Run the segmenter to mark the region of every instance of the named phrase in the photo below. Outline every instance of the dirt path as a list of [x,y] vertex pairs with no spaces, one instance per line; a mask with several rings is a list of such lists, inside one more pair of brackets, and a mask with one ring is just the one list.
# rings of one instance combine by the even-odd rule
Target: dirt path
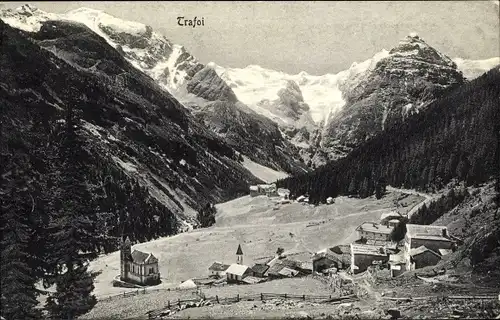
[[407,212],[407,218],[410,219],[412,215],[418,211],[424,204],[428,206],[434,199],[434,196],[432,195],[420,192],[414,190],[406,189],[395,188],[390,186],[388,186],[385,188],[389,191],[394,192],[398,192],[407,194],[411,194],[420,196],[426,198],[422,202],[416,205]]

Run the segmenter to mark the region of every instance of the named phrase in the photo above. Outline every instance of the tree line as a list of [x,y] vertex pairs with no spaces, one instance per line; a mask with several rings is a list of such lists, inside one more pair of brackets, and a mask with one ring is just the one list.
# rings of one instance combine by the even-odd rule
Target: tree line
[[310,173],[291,177],[276,182],[278,186],[290,189],[293,195],[308,194],[311,203],[324,202],[326,198],[341,195],[371,196],[377,188],[386,184],[398,187],[411,188],[424,191],[433,191],[441,188],[453,179],[464,182],[468,185],[477,185],[496,177],[498,190],[499,158],[498,142],[499,128],[498,106],[500,94],[500,71],[496,67],[480,77],[457,88],[450,90],[417,114],[410,117],[404,122],[395,125],[369,140],[353,151],[346,157],[329,163]]

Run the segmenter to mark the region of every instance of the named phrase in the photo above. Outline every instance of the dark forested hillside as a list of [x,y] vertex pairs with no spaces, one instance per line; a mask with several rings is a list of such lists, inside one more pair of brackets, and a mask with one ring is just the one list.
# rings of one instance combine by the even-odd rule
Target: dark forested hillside
[[[85,150],[83,170],[87,170],[86,179],[97,186],[93,193],[103,193],[100,210],[112,212],[108,222],[113,235],[124,233],[137,240],[145,240],[176,232],[179,218],[196,223],[196,212],[209,202],[216,202],[246,193],[249,182],[258,182],[256,178],[240,166],[235,151],[194,120],[187,110],[170,95],[155,84],[153,80],[135,69],[103,39],[83,25],[69,22],[45,22],[39,33],[27,33],[14,29],[0,21],[2,32],[2,49],[0,89],[2,132],[6,149],[12,143],[23,146],[18,151],[28,155],[37,166],[31,167],[26,175],[38,174],[45,178],[41,164],[50,146],[55,148],[53,156],[57,156],[61,138],[55,138],[54,133],[63,122],[69,105],[75,109],[75,121],[79,126],[78,135],[83,138],[82,146]],[[34,129],[39,140],[34,140],[26,134]],[[33,154],[38,149],[42,155]]]
[[497,67],[475,80],[454,89],[450,89],[440,98],[418,114],[411,117],[405,122],[374,137],[355,150],[345,158],[328,164],[308,174],[288,178],[278,182],[278,186],[289,188],[294,195],[309,193],[311,203],[317,203],[323,201],[329,196],[353,194],[363,197],[373,194],[376,184],[382,181],[392,186],[428,190],[440,188],[454,177],[470,185],[484,182],[497,175],[499,166],[498,153],[500,86],[500,71]]
[[48,296],[46,309],[54,319],[73,319],[89,311],[96,302],[92,294],[94,275],[87,270],[88,262],[102,252],[116,251],[119,239],[126,234],[134,243],[177,233],[184,222],[196,225],[197,212],[203,210],[205,205],[245,194],[249,183],[260,182],[240,165],[235,151],[196,121],[182,105],[147,76],[138,71],[100,37],[83,25],[69,22],[45,22],[39,33],[28,33],[10,27],[0,20],[0,203],[2,315],[8,319],[37,319],[41,314],[36,310],[38,290],[34,284],[42,279],[45,285],[56,285],[56,291]]

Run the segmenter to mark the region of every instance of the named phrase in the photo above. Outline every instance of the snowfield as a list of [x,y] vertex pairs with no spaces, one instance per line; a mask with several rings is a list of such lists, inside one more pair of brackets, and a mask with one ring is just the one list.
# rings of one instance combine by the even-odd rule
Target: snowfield
[[257,105],[264,100],[274,100],[278,98],[277,94],[279,90],[286,87],[287,81],[293,81],[298,84],[303,95],[305,103],[309,104],[311,117],[316,124],[325,123],[331,115],[341,110],[345,103],[342,93],[344,86],[358,81],[358,76],[374,68],[377,62],[389,55],[387,50],[383,50],[370,59],[360,63],[354,62],[349,69],[335,74],[327,74],[319,76],[311,75],[304,71],[294,75],[287,74],[283,72],[263,68],[257,65],[250,65],[245,68],[225,68],[212,62],[206,65],[215,70],[220,77],[233,89],[239,100],[251,107],[254,111],[267,117],[273,119],[272,111],[267,110]]
[[242,165],[256,177],[262,180],[267,183],[271,183],[277,180],[282,179],[288,177],[288,174],[285,172],[277,171],[259,164],[253,161],[247,157],[243,156],[244,160]]
[[457,65],[458,69],[461,70],[465,78],[469,80],[473,80],[489,70],[493,69],[496,66],[500,65],[500,57],[493,57],[493,58],[481,60],[467,60],[459,58],[452,59]]

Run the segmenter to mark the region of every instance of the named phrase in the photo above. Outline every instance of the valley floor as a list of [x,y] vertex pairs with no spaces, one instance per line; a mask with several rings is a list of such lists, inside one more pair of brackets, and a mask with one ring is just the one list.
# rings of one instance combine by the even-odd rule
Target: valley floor
[[[339,197],[334,204],[314,207],[295,203],[283,205],[277,210],[272,210],[275,205],[273,200],[265,196],[254,197],[246,196],[216,206],[218,211],[215,225],[209,228],[196,229],[170,237],[161,238],[150,242],[133,245],[132,250],[136,249],[153,254],[159,259],[159,268],[163,283],[150,289],[174,288],[184,281],[193,278],[203,278],[208,276],[208,267],[215,261],[230,264],[236,261],[236,249],[240,243],[244,254],[244,264],[249,265],[274,256],[278,247],[284,248],[286,253],[313,252],[340,244],[348,244],[357,239],[355,228],[365,221],[378,221],[381,215],[394,209],[394,201],[398,201],[404,206],[402,211],[408,211],[424,199],[417,195],[405,195],[395,192],[391,192],[378,201],[373,197],[362,199]],[[119,251],[98,258],[91,263],[91,269],[103,272],[97,277],[95,285],[95,295],[100,298],[122,293],[131,289],[114,287],[110,284],[120,271]]]
[[[187,279],[196,278],[204,278],[208,276],[208,268],[215,260],[229,264],[236,262],[236,249],[240,243],[244,254],[244,264],[249,265],[266,260],[274,255],[278,247],[284,248],[286,254],[301,253],[307,256],[322,249],[340,244],[348,244],[357,239],[355,228],[365,221],[378,222],[382,214],[395,210],[395,202],[400,203],[400,211],[404,214],[423,201],[423,197],[413,194],[404,194],[393,191],[378,200],[373,197],[362,199],[337,197],[334,204],[316,206],[294,203],[282,205],[277,210],[274,200],[265,196],[253,197],[247,196],[217,205],[216,224],[209,228],[198,229],[145,243],[135,245],[131,248],[153,253],[159,260],[159,265],[162,281],[160,285],[149,288],[150,293],[129,297],[119,297],[103,300],[108,297],[131,291],[134,289],[113,287],[111,282],[120,272],[119,252],[104,255],[91,263],[91,269],[102,272],[95,281],[95,293],[100,301],[96,306],[85,318],[102,318],[117,314],[119,318],[142,316],[146,311],[163,307],[167,300],[186,299],[193,298],[193,292],[171,290]],[[213,288],[204,293],[208,296],[234,296],[239,293],[258,293],[262,292],[321,295],[327,294],[331,290],[315,279],[306,277],[271,281],[262,284]]]

